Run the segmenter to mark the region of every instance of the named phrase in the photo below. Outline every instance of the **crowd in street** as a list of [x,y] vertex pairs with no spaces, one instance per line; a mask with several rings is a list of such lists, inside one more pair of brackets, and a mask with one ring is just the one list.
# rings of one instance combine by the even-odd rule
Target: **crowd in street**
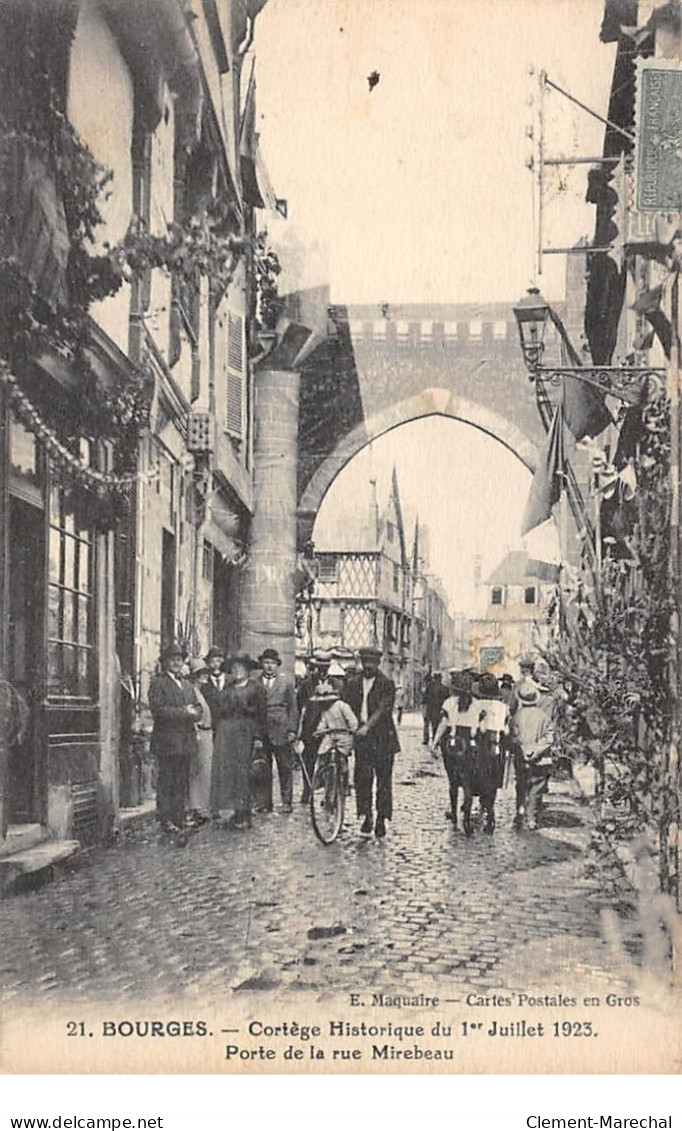
[[545,664],[538,664],[531,653],[520,659],[520,677],[516,683],[508,672],[498,679],[491,673],[478,674],[475,670],[451,671],[450,686],[447,690],[438,672],[427,681],[423,698],[424,744],[430,746],[434,754],[442,756],[448,778],[451,804],[449,816],[456,828],[458,816],[458,791],[462,788],[464,829],[468,835],[472,832],[471,808],[473,796],[478,796],[485,819],[484,832],[493,833],[495,826],[495,802],[497,790],[507,781],[513,765],[515,780],[516,806],[514,828],[534,831],[538,826],[541,805],[554,766],[555,724],[558,702],[550,671]]
[[[187,659],[180,645],[173,643],[162,651],[159,674],[150,682],[149,705],[154,722],[151,745],[157,766],[157,815],[162,831],[184,844],[191,831],[210,820],[232,830],[248,830],[254,813],[273,814],[275,769],[279,783],[280,813],[285,816],[294,810],[294,767],[300,763],[302,782],[300,803],[308,804],[315,760],[336,744],[346,756],[354,755],[354,783],[359,836],[384,838],[393,815],[392,767],[400,747],[398,732],[402,714],[402,689],[380,670],[381,650],[370,645],[358,650],[359,667],[326,657],[309,659],[306,676],[296,685],[284,671],[278,650],[267,647],[256,661],[244,653],[228,656],[214,645],[203,658]],[[457,828],[459,789],[462,793],[463,828],[467,836],[473,832],[472,799],[478,796],[487,834],[495,830],[495,795],[514,770],[516,794],[515,828],[537,829],[542,801],[554,763],[555,700],[549,671],[529,654],[520,660],[521,676],[516,682],[508,675],[453,670],[447,687],[440,673],[427,674],[423,688],[424,745],[443,760],[449,784],[449,818]]]

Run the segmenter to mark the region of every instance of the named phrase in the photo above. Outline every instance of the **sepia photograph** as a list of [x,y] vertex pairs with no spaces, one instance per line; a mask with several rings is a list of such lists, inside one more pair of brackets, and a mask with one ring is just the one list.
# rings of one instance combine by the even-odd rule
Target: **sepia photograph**
[[[682,742],[682,539],[679,276],[682,265],[682,0],[0,0],[0,1069],[7,1074],[678,1074],[682,1068],[682,845],[679,749]],[[648,1099],[647,1126],[672,1127],[672,1114]],[[600,1126],[629,1126],[625,1113]]]

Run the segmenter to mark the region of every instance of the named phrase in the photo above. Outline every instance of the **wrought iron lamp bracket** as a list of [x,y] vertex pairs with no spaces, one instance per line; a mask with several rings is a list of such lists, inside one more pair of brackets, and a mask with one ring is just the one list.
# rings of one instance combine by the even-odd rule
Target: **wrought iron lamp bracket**
[[539,364],[533,365],[528,358],[531,379],[557,388],[565,378],[575,379],[590,385],[602,393],[616,397],[630,404],[641,403],[643,386],[651,377],[659,380],[666,375],[663,369],[649,366],[645,367],[618,366],[580,367],[545,367]]

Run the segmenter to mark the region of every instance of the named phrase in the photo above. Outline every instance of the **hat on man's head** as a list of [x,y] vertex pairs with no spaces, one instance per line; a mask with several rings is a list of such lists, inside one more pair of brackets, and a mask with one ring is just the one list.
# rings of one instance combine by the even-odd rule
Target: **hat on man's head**
[[272,660],[281,666],[282,661],[279,653],[275,648],[267,647],[258,658],[259,665],[265,660]]
[[249,654],[244,652],[237,653],[227,658],[225,663],[225,667],[228,672],[232,670],[235,665],[239,664],[246,668],[250,672],[253,668],[253,662]]
[[206,663],[210,662],[210,660],[214,658],[218,658],[225,659],[225,651],[219,647],[213,644],[209,649],[205,657]]
[[540,691],[536,684],[531,679],[525,679],[518,685],[516,693],[519,701],[522,705],[535,705],[539,702],[540,696]]
[[182,646],[176,641],[171,641],[162,648],[160,655],[160,662],[165,663],[170,659],[176,657],[184,657],[184,652]]
[[358,648],[358,654],[360,658],[373,658],[380,659],[383,653],[381,649],[372,645],[369,645]]
[[511,674],[506,672],[501,675],[499,683],[501,687],[512,687],[514,682]]
[[486,672],[481,677],[478,684],[480,695],[485,698],[491,698],[496,697],[499,693],[498,683],[496,677],[491,673]]
[[192,657],[188,659],[189,671],[191,676],[197,675],[207,670],[205,660],[200,657]]

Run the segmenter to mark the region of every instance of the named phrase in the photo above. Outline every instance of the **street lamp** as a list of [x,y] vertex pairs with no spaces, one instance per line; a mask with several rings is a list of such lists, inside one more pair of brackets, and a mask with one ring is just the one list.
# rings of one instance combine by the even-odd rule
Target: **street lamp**
[[537,287],[531,287],[513,309],[519,330],[520,342],[523,356],[532,381],[537,376],[544,350],[544,339],[546,328],[550,313],[550,308]]
[[[664,369],[647,366],[583,366],[558,315],[535,287],[532,287],[513,309],[518,326],[522,353],[531,381],[548,383],[558,387],[566,377],[581,381],[596,388],[603,394],[613,395],[630,404],[640,403],[644,379],[652,376],[661,377],[666,373]],[[542,361],[545,348],[545,334],[549,321],[555,326],[574,365],[543,365]]]

